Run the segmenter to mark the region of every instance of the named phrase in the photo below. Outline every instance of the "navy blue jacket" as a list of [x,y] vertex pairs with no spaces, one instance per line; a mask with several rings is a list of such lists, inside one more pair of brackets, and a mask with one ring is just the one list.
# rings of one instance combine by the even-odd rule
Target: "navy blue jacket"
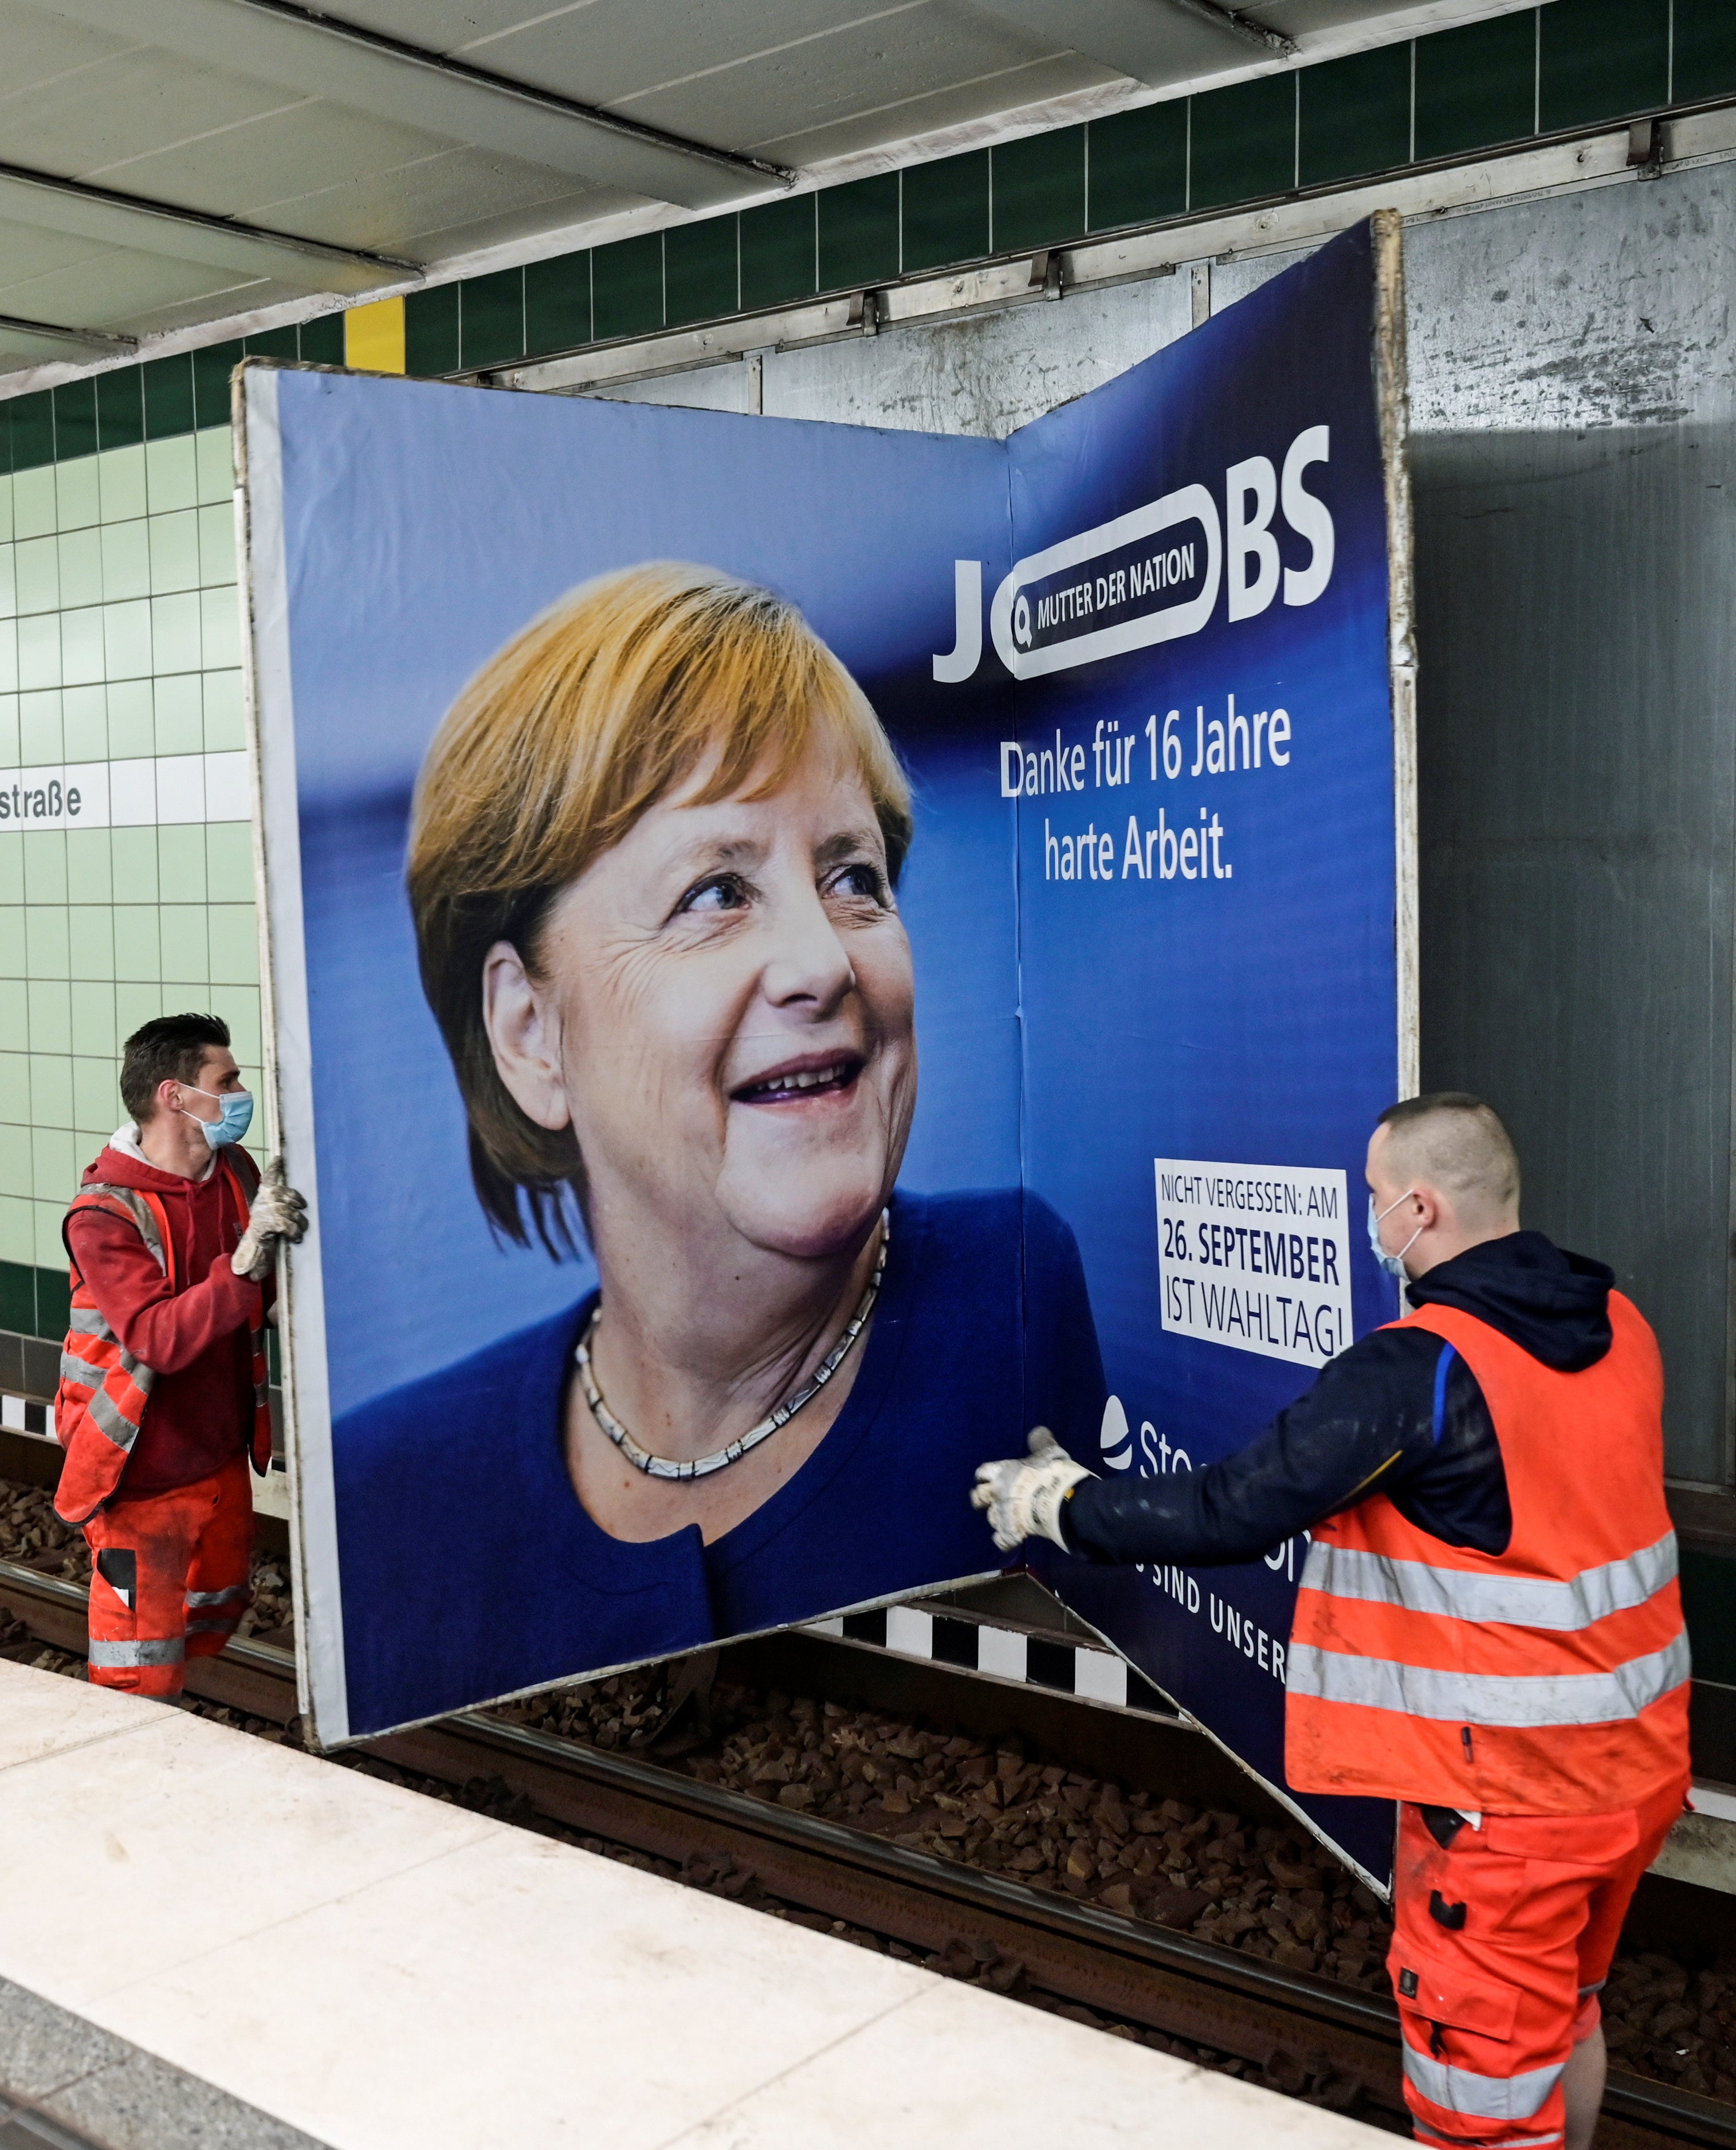
[[1068,1229],[1040,1199],[1014,1191],[894,1198],[887,1269],[861,1366],[839,1416],[809,1461],[751,1516],[708,1547],[694,1525],[650,1543],[623,1542],[603,1532],[579,1504],[564,1465],[563,1427],[574,1346],[596,1301],[592,1294],[570,1310],[346,1414],[333,1429],[350,1729],[362,1734],[577,1674],[656,1658],[1001,1568],[985,1520],[969,1506],[975,1468],[984,1456],[1022,1450],[1028,1426],[1043,1421],[1082,1450],[1096,1441],[1106,1392],[1077,1248]]
[[[1204,1566],[1249,1561],[1371,1493],[1385,1494],[1410,1522],[1446,1543],[1499,1556],[1511,1537],[1511,1515],[1499,1441],[1479,1384],[1454,1346],[1425,1329],[1395,1327],[1372,1331],[1327,1364],[1311,1388],[1241,1451],[1200,1471],[1082,1481],[1063,1507],[1064,1526],[1073,1549],[1101,1562]],[[1615,1279],[1607,1266],[1558,1249],[1542,1234],[1523,1231],[1486,1242],[1434,1268],[1409,1286],[1413,1304],[1454,1306],[1487,1323],[1550,1368],[1575,1372],[1597,1362],[1611,1347],[1607,1298]]]

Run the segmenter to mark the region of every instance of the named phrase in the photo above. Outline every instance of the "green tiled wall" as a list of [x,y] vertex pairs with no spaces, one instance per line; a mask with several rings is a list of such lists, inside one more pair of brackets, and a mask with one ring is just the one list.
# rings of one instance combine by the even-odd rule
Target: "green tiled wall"
[[1736,13],[1725,0],[1674,0],[1672,18],[1672,97],[1688,101],[1736,94]]
[[1517,140],[1535,129],[1537,23],[1534,13],[1527,12],[1442,32],[1417,43],[1414,84],[1414,154],[1421,161],[1467,154],[1489,140]]
[[714,220],[711,227],[723,239],[732,220],[739,226],[741,306],[749,308],[782,305],[811,296],[817,289],[817,224],[814,196],[780,199],[743,213],[738,219]]
[[1592,124],[1633,110],[1662,105],[1668,100],[1671,0],[1567,0],[1541,9],[1538,20],[1538,124],[1544,132]]
[[[589,251],[530,265],[524,270],[527,350],[546,351],[581,346],[592,340],[592,258]],[[412,312],[406,305],[406,338]],[[409,371],[440,369],[420,369],[410,364]]]
[[1089,168],[1088,201],[1097,230],[1150,223],[1183,215],[1188,206],[1190,100],[1178,100],[1139,108],[1092,123],[1087,130]]
[[525,355],[524,280],[522,270],[512,270],[467,280],[460,323],[460,364],[466,370],[513,362]]
[[[0,770],[239,752],[245,748],[230,432],[227,422],[154,438],[156,421],[206,406],[210,371],[184,360],[108,375],[36,399],[59,455],[0,476]],[[56,830],[0,830],[0,1326],[54,1335],[63,1330],[67,1288],[59,1222],[83,1168],[123,1116],[115,1085],[119,1042],[144,1019],[165,1011],[213,1008],[230,1022],[244,1066],[260,1063],[260,1012],[250,829],[245,820]],[[226,416],[226,372],[217,408]]]
[[1410,159],[1411,49],[1406,43],[1352,55],[1303,71],[1298,77],[1298,184],[1304,187],[1325,185],[1401,166]]
[[[149,361],[0,402],[0,477],[118,450],[184,437],[199,430],[229,426],[231,372],[243,356],[271,356],[334,366],[344,363],[343,316],[336,312],[295,326]],[[457,286],[448,287],[456,308]]]
[[664,263],[665,315],[670,326],[729,315],[740,305],[741,253],[739,227],[735,219],[709,220],[671,229],[664,234]]
[[816,197],[817,255],[820,286],[828,290],[895,279],[900,274],[901,174],[895,172],[866,178],[820,192]]
[[907,169],[902,175],[902,270],[907,274],[935,270],[991,252],[992,151],[967,153]]
[[1248,199],[1285,193],[1294,188],[1297,154],[1298,74],[1284,73],[1203,93],[1190,100],[1189,209],[1217,208]]
[[992,241],[996,252],[1041,249],[1080,234],[1086,224],[1086,163],[1072,129],[1031,136],[993,150]]
[[462,284],[455,283],[415,295],[418,302],[413,308],[406,303],[406,370],[412,375],[430,376],[460,370]]
[[[533,264],[411,293],[406,301],[406,371],[420,376],[450,375],[764,308],[953,265],[1466,155],[1685,103],[1736,96],[1736,0],[1548,0],[1540,7],[1302,68]],[[0,474],[177,436],[227,421],[230,371],[243,353],[342,363],[342,315],[0,401]]]
[[522,352],[532,356],[658,331],[1006,254],[1465,155],[1680,103],[1736,94],[1736,0],[1549,0],[1513,14],[884,174],[407,297],[408,371],[436,375],[507,361],[522,324]]
[[[594,336],[600,340],[645,334],[664,326],[665,321],[663,240],[661,233],[638,235],[593,252],[592,260],[592,300]],[[406,300],[406,321],[411,310]]]

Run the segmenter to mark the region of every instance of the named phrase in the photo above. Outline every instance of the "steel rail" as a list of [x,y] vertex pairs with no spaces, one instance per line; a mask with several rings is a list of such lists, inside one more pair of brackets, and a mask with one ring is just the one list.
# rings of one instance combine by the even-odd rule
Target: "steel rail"
[[[674,1862],[724,1851],[774,1895],[808,1910],[931,1951],[956,1941],[988,1942],[1045,1992],[1252,2062],[1274,2087],[1322,2088],[1335,2104],[1353,2083],[1388,2125],[1403,2114],[1397,2014],[1390,2001],[1176,1931],[1142,1923],[697,1779],[638,1754],[603,1750],[472,1712],[359,1744],[359,1749],[405,1770],[453,1784],[497,1784],[553,1821]],[[1656,2150],[1660,2144],[1736,2150],[1736,2107],[1633,2076],[1612,2073],[1600,2128],[1601,2150]],[[203,1698],[281,1724],[297,1712],[293,1653],[244,1639],[188,1667],[188,1689]],[[0,1561],[0,1606],[47,1644],[83,1655],[86,1642],[84,1591],[63,1579]]]

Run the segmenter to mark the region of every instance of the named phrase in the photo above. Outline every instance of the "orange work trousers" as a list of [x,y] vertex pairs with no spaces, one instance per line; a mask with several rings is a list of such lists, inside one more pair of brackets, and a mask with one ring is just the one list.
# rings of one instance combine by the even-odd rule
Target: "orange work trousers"
[[1575,2043],[1595,2032],[1602,2018],[1598,2001],[1632,1895],[1686,1801],[1686,1779],[1639,1808],[1589,1815],[1540,1817],[1485,1814],[1478,1829],[1445,1809],[1400,1804],[1394,1896],[1394,1936],[1388,1964],[1400,2014],[1406,2098],[1419,2141],[1543,2150],[1563,2142],[1566,2112],[1560,2079]]
[[255,1526],[248,1461],[240,1451],[222,1469],[188,1486],[133,1499],[116,1498],[83,1527],[93,1561],[88,1604],[89,1680],[95,1683],[159,1698],[182,1693],[186,1658],[220,1653],[250,1602],[250,1561]]

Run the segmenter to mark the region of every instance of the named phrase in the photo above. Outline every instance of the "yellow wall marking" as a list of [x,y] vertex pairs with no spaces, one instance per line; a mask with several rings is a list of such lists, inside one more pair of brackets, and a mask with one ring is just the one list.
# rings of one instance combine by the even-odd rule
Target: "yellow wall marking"
[[401,295],[349,309],[345,315],[345,363],[351,368],[402,375],[406,370],[405,303]]

